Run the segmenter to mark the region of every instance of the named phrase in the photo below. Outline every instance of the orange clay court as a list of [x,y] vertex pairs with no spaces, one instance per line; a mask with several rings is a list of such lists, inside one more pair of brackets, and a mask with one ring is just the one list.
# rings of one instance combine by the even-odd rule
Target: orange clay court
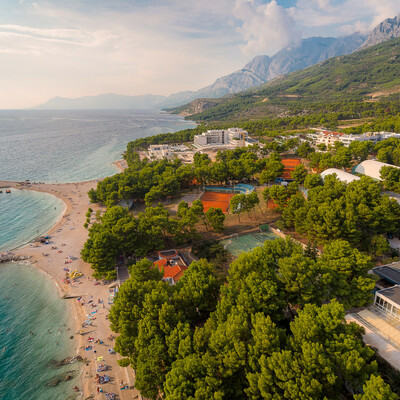
[[224,213],[228,212],[230,204],[230,201],[233,196],[233,194],[232,193],[228,193],[210,192],[206,191],[208,192],[205,192],[201,199],[204,208],[204,212],[206,212],[211,208],[220,208]]
[[298,159],[282,159],[282,162],[286,169],[287,168],[293,168],[293,169],[297,166],[301,164],[301,161]]
[[287,179],[291,179],[291,173],[295,168],[297,166],[301,164],[301,161],[298,159],[282,159],[282,163],[285,167],[284,171],[282,175],[282,178]]

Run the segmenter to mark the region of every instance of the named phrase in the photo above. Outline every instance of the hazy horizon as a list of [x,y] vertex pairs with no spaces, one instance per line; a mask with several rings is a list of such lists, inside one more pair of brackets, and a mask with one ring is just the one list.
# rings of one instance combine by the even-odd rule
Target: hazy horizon
[[358,31],[366,32],[386,18],[396,16],[400,11],[400,3],[396,0],[381,0],[378,5],[375,0],[236,0],[205,1],[149,0],[86,1],[58,2],[54,1],[4,0],[0,20],[0,56],[1,88],[0,109],[25,109],[39,105],[54,97],[76,98],[109,93],[131,96],[149,94],[167,96],[184,90],[195,90],[213,83],[215,79],[241,68],[256,55],[272,55],[284,47],[295,45],[302,38],[313,36],[341,36]]

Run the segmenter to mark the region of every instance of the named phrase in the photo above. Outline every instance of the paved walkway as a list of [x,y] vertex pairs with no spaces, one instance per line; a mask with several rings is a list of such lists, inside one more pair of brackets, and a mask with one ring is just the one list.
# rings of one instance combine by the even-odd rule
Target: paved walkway
[[[357,319],[351,314],[349,314],[345,317],[348,323],[353,322],[361,326],[365,329],[365,333],[363,339],[366,345],[376,348],[378,351],[379,355],[395,368],[400,371],[400,353],[397,349],[381,336],[377,333],[371,330],[368,326]],[[367,310],[363,310],[358,314],[362,314],[362,318],[366,319],[369,323],[376,322],[379,317]],[[387,324],[383,319],[382,322]],[[381,328],[385,326],[382,324]]]

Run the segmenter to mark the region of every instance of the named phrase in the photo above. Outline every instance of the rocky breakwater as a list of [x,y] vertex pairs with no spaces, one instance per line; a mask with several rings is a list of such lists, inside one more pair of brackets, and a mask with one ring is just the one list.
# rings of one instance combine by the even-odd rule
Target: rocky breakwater
[[26,261],[30,259],[32,257],[28,256],[15,255],[9,252],[4,252],[6,253],[0,253],[0,263],[7,262],[15,262]]

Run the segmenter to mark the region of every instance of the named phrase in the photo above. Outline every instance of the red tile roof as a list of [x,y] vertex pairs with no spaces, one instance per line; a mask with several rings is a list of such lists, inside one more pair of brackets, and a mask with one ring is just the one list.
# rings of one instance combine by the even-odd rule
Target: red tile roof
[[165,268],[167,261],[168,260],[164,258],[159,260],[155,262],[154,261],[154,265],[158,267],[160,271],[161,271],[164,266]]
[[177,264],[170,266],[172,265],[167,265],[168,260],[164,258],[154,262],[155,267],[156,266],[157,266],[161,273],[164,269],[164,278],[171,278],[176,282],[183,276],[184,272],[187,268],[186,266]]
[[323,134],[327,136],[328,135],[336,135],[341,136],[344,134],[340,132],[328,131],[322,131]]

